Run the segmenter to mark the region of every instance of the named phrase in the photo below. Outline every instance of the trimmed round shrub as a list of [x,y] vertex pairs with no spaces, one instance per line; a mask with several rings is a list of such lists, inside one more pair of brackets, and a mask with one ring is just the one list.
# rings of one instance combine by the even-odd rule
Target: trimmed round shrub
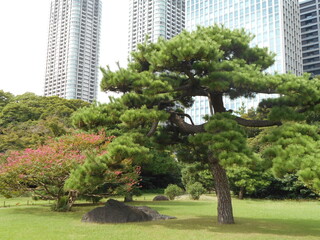
[[190,184],[187,186],[187,192],[190,194],[191,198],[191,199],[195,200],[199,200],[200,196],[206,192],[206,191],[202,184],[198,182],[194,182],[196,183]]
[[178,186],[173,184],[169,184],[165,190],[164,193],[170,200],[172,200],[177,196],[179,196],[183,194],[184,193],[183,189]]

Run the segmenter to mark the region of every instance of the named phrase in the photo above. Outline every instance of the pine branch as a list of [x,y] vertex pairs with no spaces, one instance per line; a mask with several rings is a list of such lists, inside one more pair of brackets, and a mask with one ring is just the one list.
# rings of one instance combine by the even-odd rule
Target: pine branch
[[236,117],[235,121],[239,124],[243,126],[250,127],[265,127],[276,126],[280,126],[283,124],[279,121],[275,121],[263,120],[248,120],[240,117]]

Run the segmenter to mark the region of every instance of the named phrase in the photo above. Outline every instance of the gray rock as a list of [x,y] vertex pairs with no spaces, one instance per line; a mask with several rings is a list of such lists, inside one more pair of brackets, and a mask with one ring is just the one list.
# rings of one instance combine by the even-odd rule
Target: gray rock
[[96,208],[87,213],[82,217],[82,222],[109,223],[116,223],[137,222],[148,221],[166,219],[172,219],[176,218],[160,214],[156,211],[148,207],[144,206],[128,206],[121,202],[111,199],[107,201],[106,206]]
[[152,218],[151,220],[163,220],[172,219],[176,219],[176,217],[174,217],[166,215],[158,214],[160,213],[155,210],[149,207],[145,206],[132,206],[132,208],[135,208],[142,211]]
[[115,200],[109,199],[111,200],[108,200],[105,206],[96,208],[87,213],[82,217],[82,221],[85,222],[108,223],[118,223],[133,222],[150,221],[152,217],[150,217],[142,211],[132,208],[122,203]]
[[169,201],[169,198],[163,195],[157,195],[159,196],[155,196],[153,199],[153,201]]

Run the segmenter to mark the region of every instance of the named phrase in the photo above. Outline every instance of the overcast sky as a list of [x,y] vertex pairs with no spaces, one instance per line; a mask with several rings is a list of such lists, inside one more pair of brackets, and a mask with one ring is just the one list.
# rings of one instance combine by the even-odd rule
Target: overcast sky
[[[27,92],[33,92],[39,95],[43,94],[47,45],[49,22],[50,0],[1,0],[0,15],[0,89],[17,95]],[[103,4],[100,46],[100,66],[110,65],[111,67],[115,67],[115,62],[120,61],[124,66],[127,56],[128,7],[128,0],[102,0]],[[99,92],[99,98],[102,102],[105,98],[104,94]]]

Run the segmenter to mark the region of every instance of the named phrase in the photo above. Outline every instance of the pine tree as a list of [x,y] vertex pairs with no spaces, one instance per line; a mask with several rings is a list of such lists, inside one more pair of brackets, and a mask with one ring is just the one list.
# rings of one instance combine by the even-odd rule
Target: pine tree
[[[319,111],[320,96],[319,91],[320,87],[319,80],[310,78],[306,75],[298,77],[291,74],[275,75],[266,74],[265,70],[274,63],[274,56],[266,48],[252,47],[250,43],[253,37],[242,30],[231,30],[217,26],[212,26],[207,28],[199,27],[196,31],[190,32],[185,31],[168,41],[160,39],[155,43],[139,45],[137,51],[132,53],[132,59],[127,68],[120,68],[116,71],[112,71],[108,68],[102,69],[103,77],[101,84],[102,91],[122,93],[121,97],[108,105],[106,116],[120,116],[114,122],[113,127],[123,133],[128,133],[118,137],[118,161],[128,156],[129,152],[126,145],[130,144],[126,134],[136,134],[134,142],[144,148],[170,149],[179,156],[184,156],[185,160],[202,162],[209,165],[215,181],[215,187],[218,199],[218,223],[229,224],[234,223],[228,179],[226,173],[226,168],[232,166],[246,166],[250,164],[254,164],[255,158],[253,153],[246,143],[248,137],[241,127],[272,127],[281,126],[284,121],[316,121]],[[241,97],[253,97],[259,93],[272,94],[276,93],[281,94],[277,99],[265,101],[261,105],[265,111],[266,119],[250,120],[239,117],[226,110],[223,101],[223,95],[235,99]],[[190,124],[185,121],[186,117],[192,120],[183,109],[192,106],[194,96],[207,96],[212,115],[206,118],[206,123],[199,125]],[[266,154],[272,150],[266,151],[265,158],[277,163],[276,153]],[[314,177],[311,167],[309,173],[306,169],[301,177],[307,179]],[[134,158],[138,159],[145,156],[135,155]],[[148,160],[153,161],[149,154]],[[311,184],[317,186],[317,181]]]

